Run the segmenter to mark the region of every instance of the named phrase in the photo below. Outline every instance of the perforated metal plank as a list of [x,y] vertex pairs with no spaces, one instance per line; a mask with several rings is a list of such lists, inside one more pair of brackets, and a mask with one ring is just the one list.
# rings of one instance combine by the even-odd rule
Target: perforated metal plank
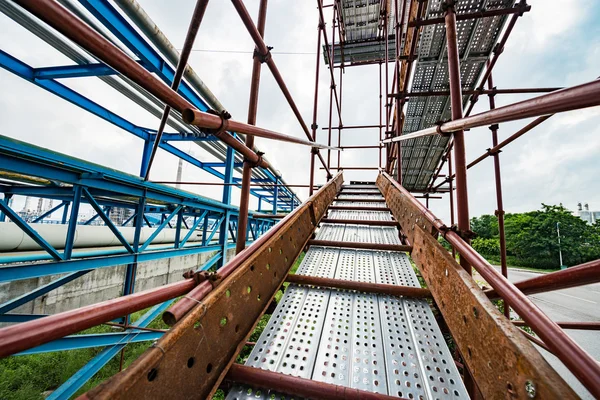
[[[261,335],[247,361],[245,365],[305,378],[310,378],[313,370],[316,355],[330,294],[329,290],[314,288],[306,288],[291,284],[280,301],[267,326]],[[269,399],[280,394],[271,391],[257,390],[245,385],[238,385],[228,393],[228,399]]]
[[396,227],[386,227],[344,224],[323,224],[316,235],[316,240],[328,240],[354,242],[367,243],[390,244],[401,244]]
[[387,208],[387,206],[385,202],[367,202],[355,201],[345,200],[339,201],[341,200],[337,200],[332,204],[335,206],[356,206],[360,207],[379,208]]
[[391,221],[392,217],[389,212],[381,211],[366,211],[344,210],[330,210],[327,218],[339,219],[366,220]]
[[[460,60],[461,82],[463,89],[474,89],[484,69],[485,64],[498,40],[502,28],[508,16],[499,16],[457,21],[457,42]],[[414,67],[415,71],[410,90],[412,92],[444,91],[449,90],[448,69],[446,51],[446,36],[444,24],[423,26],[417,48],[418,59]],[[403,185],[409,190],[419,191],[425,189],[433,178],[449,138],[429,136],[406,141],[402,147],[402,155]],[[435,125],[438,121],[450,119],[450,105],[449,96],[412,97],[407,106],[403,134],[409,133]],[[468,13],[509,8],[515,4],[515,0],[457,0],[456,11],[458,15]],[[444,17],[443,0],[429,0],[426,19]],[[463,96],[463,105],[467,102],[470,96]]]
[[338,195],[338,199],[342,200],[353,201],[369,200],[376,199],[383,199],[383,196],[380,194],[367,194],[353,195],[343,194],[343,192],[342,192]]
[[316,239],[320,240],[324,240],[341,241],[344,235],[345,225],[337,224],[322,224],[318,231],[316,235]]
[[300,275],[304,275],[328,278],[334,278],[336,266],[338,262],[339,251],[335,248],[325,247],[311,246],[305,256],[296,273]]
[[[422,399],[453,399],[468,398],[460,377],[427,301],[333,289],[307,288],[290,285],[247,362],[248,365],[329,383],[407,398]],[[420,286],[408,256],[404,253],[396,252],[344,249],[312,246],[297,271],[301,274],[350,280],[412,286]],[[247,399],[290,398],[271,391],[257,391],[245,386],[238,385],[228,394],[228,399]]]

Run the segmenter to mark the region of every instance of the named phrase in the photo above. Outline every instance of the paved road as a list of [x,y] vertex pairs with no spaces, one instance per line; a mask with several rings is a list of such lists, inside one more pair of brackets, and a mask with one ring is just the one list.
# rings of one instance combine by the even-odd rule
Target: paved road
[[[545,293],[538,294],[530,296],[534,303],[548,315],[553,321],[600,321],[600,284],[593,284],[580,287]],[[600,360],[600,331],[567,330],[566,332],[596,360]],[[584,399],[594,399],[591,395],[555,356],[537,347],[549,362],[559,373],[577,392]],[[516,282],[532,278],[541,274],[526,271],[509,269],[509,280]],[[479,275],[476,280],[483,280]]]

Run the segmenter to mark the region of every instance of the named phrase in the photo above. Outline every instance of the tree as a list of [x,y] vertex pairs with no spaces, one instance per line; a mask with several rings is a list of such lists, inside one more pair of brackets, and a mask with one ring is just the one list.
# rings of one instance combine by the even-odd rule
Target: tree
[[479,217],[475,217],[471,219],[471,230],[476,233],[478,238],[490,239],[498,236],[498,221],[496,216],[490,215],[483,215]]
[[[558,268],[560,264],[558,239],[556,227],[560,222],[561,246],[564,264],[571,266],[600,258],[600,223],[589,225],[562,206],[541,204],[543,209],[524,213],[506,214],[505,222],[507,253],[511,264],[541,268]],[[496,217],[488,215],[472,219],[472,229],[479,237],[473,241],[473,247],[483,255],[496,260],[499,256],[498,226]]]

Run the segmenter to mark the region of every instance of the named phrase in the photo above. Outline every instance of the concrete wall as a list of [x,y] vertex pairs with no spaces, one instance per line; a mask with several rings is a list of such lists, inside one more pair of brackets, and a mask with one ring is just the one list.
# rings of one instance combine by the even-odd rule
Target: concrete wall
[[[10,312],[12,313],[41,314],[53,314],[115,298],[122,295],[126,265],[112,267],[100,268],[74,280]],[[135,293],[178,281],[183,279],[183,273],[196,268],[204,264],[216,253],[212,252],[140,263],[137,268]],[[31,291],[60,277],[62,275],[54,275],[33,279],[29,279],[12,282],[0,283],[0,304]],[[235,249],[229,249],[228,254],[228,260],[235,255]]]

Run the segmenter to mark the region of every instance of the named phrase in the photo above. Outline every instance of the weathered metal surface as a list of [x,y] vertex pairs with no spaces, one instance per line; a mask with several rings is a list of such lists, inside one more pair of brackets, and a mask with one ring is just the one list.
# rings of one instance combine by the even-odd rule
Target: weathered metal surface
[[337,247],[346,248],[365,249],[378,250],[399,251],[412,252],[412,246],[392,244],[376,243],[368,243],[356,242],[340,241],[318,240],[309,240],[308,243],[309,246],[322,246]]
[[296,274],[291,274],[287,276],[286,281],[292,283],[322,287],[362,291],[363,292],[385,294],[393,296],[424,297],[432,297],[428,289],[379,283],[361,282],[319,277],[307,276]]
[[[524,293],[529,295],[534,294],[580,286],[600,282],[600,260],[595,260],[576,266],[571,267],[567,269],[554,272],[518,282],[514,285]],[[498,294],[492,289],[483,292],[491,299],[498,298]]]
[[[428,304],[425,300],[384,295],[376,295],[344,290],[311,289],[291,283],[245,365],[303,378],[406,398],[443,399],[467,398],[465,389]],[[419,283],[406,254],[394,252],[345,250],[329,248],[312,247],[298,269],[298,275],[344,279],[350,283],[363,282],[418,288]],[[280,386],[273,386],[264,391],[250,385],[237,385],[229,392],[228,399],[257,399],[286,398],[276,391]]]
[[341,173],[316,193],[302,206],[295,210],[280,229],[248,258],[166,334],[128,368],[86,394],[83,398],[112,399],[141,398],[165,398],[180,397],[206,399],[212,395],[224,377],[236,354],[241,350],[259,318],[269,305],[274,295],[283,282],[290,268],[312,234],[316,224],[341,187],[342,177]]
[[328,218],[333,219],[360,220],[385,221],[391,221],[393,220],[389,211],[384,209],[375,211],[371,210],[337,210],[330,207],[328,214]]
[[[236,364],[231,367],[227,375],[226,379],[236,382],[251,384],[257,387],[268,390],[274,388],[282,392],[297,396],[301,396],[308,399],[347,400],[398,400],[398,397],[378,394],[362,390],[339,386],[284,374]],[[238,388],[239,393],[234,393],[233,399],[238,399],[238,396],[243,397],[247,392]],[[256,396],[247,396],[250,398],[256,398]],[[278,396],[270,398],[282,398]]]
[[381,191],[385,194],[389,207],[413,245],[412,257],[419,269],[440,309],[457,345],[485,398],[530,398],[533,393],[536,398],[578,398],[572,390],[540,354],[498,310],[487,298],[468,274],[437,241],[433,234],[436,230],[417,208],[397,189],[391,186],[388,179],[380,174],[378,181]]
[[322,221],[323,223],[342,224],[366,225],[375,226],[398,226],[397,222],[390,220],[379,220],[357,219],[356,220],[350,219],[344,219],[324,218]]

